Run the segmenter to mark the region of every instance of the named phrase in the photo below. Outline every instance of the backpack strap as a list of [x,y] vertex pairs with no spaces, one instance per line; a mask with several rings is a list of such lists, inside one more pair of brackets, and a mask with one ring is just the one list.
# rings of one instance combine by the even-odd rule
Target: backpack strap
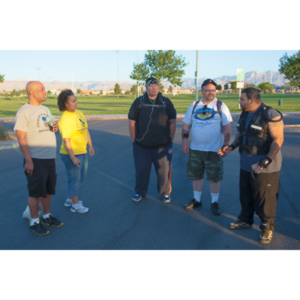
[[220,116],[221,122],[221,131],[223,129],[222,120],[222,111],[221,107],[222,105],[222,101],[218,100],[217,101],[217,111]]
[[198,100],[197,100],[194,105],[192,112],[192,117],[194,113],[196,107],[200,101]]

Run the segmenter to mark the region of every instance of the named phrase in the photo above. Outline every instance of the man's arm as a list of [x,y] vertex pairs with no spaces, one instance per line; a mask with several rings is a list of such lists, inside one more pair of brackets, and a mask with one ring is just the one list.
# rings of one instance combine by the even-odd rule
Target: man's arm
[[189,152],[188,139],[190,131],[191,125],[189,125],[185,123],[183,124],[182,133],[182,149],[183,153],[187,155]]
[[136,124],[136,121],[134,120],[129,119],[129,130],[131,138],[133,143],[135,142],[136,134],[135,128]]
[[229,123],[223,127],[224,137],[224,146],[227,146],[229,143],[231,136],[231,123]]
[[[268,122],[268,128],[272,141],[269,152],[264,160],[257,163],[253,166],[253,170],[257,172],[261,171],[269,165],[276,156],[278,153],[283,143],[284,139],[284,124],[282,120],[278,122]],[[282,116],[278,116],[273,119],[274,121],[279,120]]]
[[16,130],[17,138],[20,149],[25,159],[25,164],[24,169],[30,176],[33,174],[34,166],[29,150],[27,140],[26,141],[27,132]]
[[[224,155],[224,153],[227,154],[231,153],[234,149],[238,147],[240,143],[240,139],[242,135],[242,134],[238,132],[236,135],[234,140],[231,145],[229,145],[222,147],[218,149],[218,154],[220,155]],[[225,140],[224,143],[225,145]]]
[[175,137],[176,125],[176,119],[171,119],[169,120],[170,128],[170,134],[171,140],[173,143],[174,135]]

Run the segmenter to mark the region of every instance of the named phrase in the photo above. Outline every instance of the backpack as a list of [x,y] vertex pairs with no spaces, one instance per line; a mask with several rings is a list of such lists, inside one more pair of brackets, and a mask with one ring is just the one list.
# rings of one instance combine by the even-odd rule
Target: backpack
[[[222,118],[222,112],[221,107],[222,105],[222,101],[218,100],[217,101],[217,111],[220,116],[221,122],[220,120],[221,128],[221,132],[223,131]],[[192,112],[192,117],[194,112],[196,107],[200,101],[201,100],[199,100],[195,102]]]

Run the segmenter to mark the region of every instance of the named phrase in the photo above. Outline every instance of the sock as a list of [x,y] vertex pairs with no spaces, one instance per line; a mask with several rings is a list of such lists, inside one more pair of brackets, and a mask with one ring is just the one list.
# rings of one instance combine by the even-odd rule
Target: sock
[[201,196],[202,192],[194,191],[193,190],[195,200],[198,202],[202,201],[201,200]]
[[46,214],[43,214],[43,218],[45,219],[49,217],[50,215],[50,213]]
[[212,203],[217,202],[218,204],[219,193],[211,193],[212,201]]
[[35,222],[39,222],[39,218],[33,218],[35,219],[31,218],[30,221],[30,226],[34,225]]

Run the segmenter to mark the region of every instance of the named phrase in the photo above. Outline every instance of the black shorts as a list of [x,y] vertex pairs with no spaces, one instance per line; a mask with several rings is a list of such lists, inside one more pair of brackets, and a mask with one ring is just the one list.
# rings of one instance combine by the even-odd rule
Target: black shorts
[[[29,176],[25,171],[26,179],[27,177],[29,197],[37,198],[41,197],[45,198],[48,194],[55,195],[56,178],[57,176],[56,172],[55,159],[40,159],[32,158],[33,164],[34,164],[34,168],[32,176]],[[25,158],[24,162],[23,166],[25,166]]]

